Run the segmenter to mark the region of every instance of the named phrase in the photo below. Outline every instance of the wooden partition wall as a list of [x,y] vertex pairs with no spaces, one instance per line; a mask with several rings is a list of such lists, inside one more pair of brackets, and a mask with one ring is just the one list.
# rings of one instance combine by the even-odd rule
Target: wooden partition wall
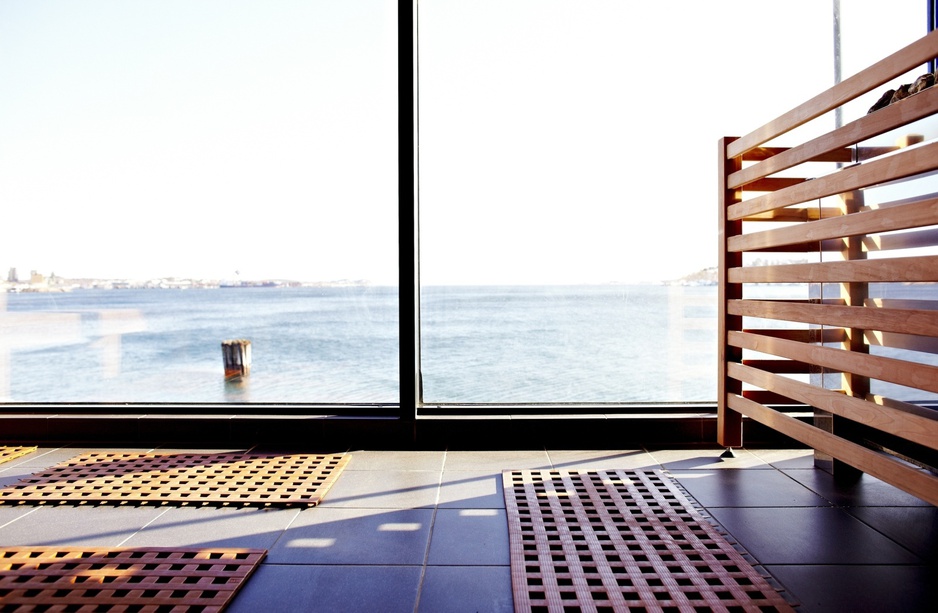
[[744,136],[720,140],[720,261],[719,443],[727,447],[741,447],[743,415],[814,447],[817,459],[848,475],[862,471],[893,484],[935,505],[938,500],[938,271],[938,85],[867,112],[884,93],[929,71],[927,63],[938,56],[938,32],[932,33]]

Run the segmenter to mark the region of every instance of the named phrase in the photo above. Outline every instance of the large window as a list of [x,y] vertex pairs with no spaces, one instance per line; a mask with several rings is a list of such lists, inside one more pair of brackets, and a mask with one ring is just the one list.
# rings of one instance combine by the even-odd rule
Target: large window
[[[399,404],[406,415],[415,396],[429,407],[466,404],[670,405],[716,401],[716,147],[719,137],[744,134],[926,32],[922,0],[897,0],[885,15],[877,3],[805,0],[639,3],[608,0],[428,0],[413,4],[417,22],[415,44],[419,250],[413,250],[407,145],[408,73],[399,66],[398,41],[410,38],[410,27],[391,0],[126,0],[10,0],[0,4],[0,197],[4,204],[0,270],[0,403],[128,403]],[[253,369],[247,378],[223,379],[221,342],[251,340]],[[736,102],[744,90],[765,100],[757,109]],[[797,52],[773,41],[798,39]],[[411,270],[418,283],[412,303]]]
[[[397,195],[397,6],[390,0],[165,0],[13,0],[0,3],[0,186],[3,236],[0,248],[0,401],[30,403],[63,402],[298,402],[398,402]],[[236,339],[252,341],[252,373],[238,381],[224,381],[221,342]]]
[[[744,134],[833,84],[834,29],[831,3],[804,0],[782,3],[744,1],[647,3],[557,0],[440,0],[420,3],[420,67],[421,359],[424,399],[428,404],[555,402],[638,404],[716,401],[716,147],[719,137]],[[734,102],[740,92],[763,91],[765,104],[753,109]],[[791,45],[772,45],[796,35],[801,45],[793,56]]]

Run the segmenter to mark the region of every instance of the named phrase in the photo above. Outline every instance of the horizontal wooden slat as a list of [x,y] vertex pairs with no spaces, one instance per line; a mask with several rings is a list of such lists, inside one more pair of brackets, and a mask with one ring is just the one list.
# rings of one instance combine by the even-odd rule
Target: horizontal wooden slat
[[790,207],[757,213],[742,220],[745,221],[797,222],[817,220],[840,216],[843,214],[839,209],[831,207],[814,207],[796,208]]
[[926,63],[938,56],[938,31],[934,31],[862,71],[846,79],[750,133],[727,145],[727,158],[734,158],[779,136],[862,95],[894,78]]
[[887,332],[871,331],[864,331],[864,337],[868,345],[888,347],[893,349],[917,351],[927,353],[938,354],[938,338],[927,336],[920,336]]
[[758,335],[807,343],[841,343],[846,341],[846,333],[843,329],[833,328],[826,328],[824,329],[746,329],[742,332]]
[[739,220],[762,212],[816,200],[895,180],[929,172],[938,168],[938,142],[933,142],[917,147],[905,149],[890,156],[875,159],[867,163],[852,166],[830,174],[786,188],[727,206],[727,218],[731,220]]
[[727,368],[729,376],[746,383],[771,391],[800,402],[933,449],[938,449],[938,412],[933,416],[927,417],[921,414],[899,410],[841,393],[798,381],[743,365],[730,363]]
[[741,252],[787,245],[797,245],[812,241],[820,242],[825,240],[921,227],[938,224],[938,197],[928,200],[894,208],[864,211],[831,219],[820,220],[787,227],[767,230],[728,238],[728,251]]
[[[872,146],[868,146],[864,147],[856,147],[856,162],[863,162],[895,151],[901,148],[897,146],[880,146],[876,147]],[[899,106],[894,106],[892,110],[904,110],[905,107]]]
[[804,178],[786,177],[770,177],[758,179],[745,186],[745,191],[750,192],[772,192],[803,183],[808,180]]
[[[791,149],[787,147],[758,147],[747,152],[743,156],[743,161],[748,162],[760,162],[774,157]],[[851,147],[833,151],[827,151],[806,161],[819,162],[832,162],[849,163],[853,161],[854,148]]]
[[938,505],[938,476],[891,457],[843,439],[784,414],[734,394],[727,394],[726,403],[728,407],[788,436],[824,453],[837,458],[856,468],[888,483],[901,484],[902,489],[933,505]]
[[754,249],[747,252],[755,253],[841,253],[847,250],[847,245],[844,238],[837,240],[828,240],[819,242],[811,242],[758,249]]
[[[880,308],[903,309],[921,310],[938,311],[938,300],[924,300],[896,298],[881,298],[874,297],[866,299],[865,304]],[[930,287],[938,294],[938,286]]]
[[841,372],[847,372],[917,389],[938,393],[938,367],[929,365],[844,350],[748,333],[730,331],[727,336],[729,345],[775,356],[812,363]]
[[727,313],[734,315],[826,325],[848,328],[855,328],[931,336],[938,336],[938,312],[926,310],[896,309],[888,309],[872,307],[860,307],[838,306],[823,304],[796,304],[772,301],[746,300],[733,300],[728,302]]
[[770,392],[765,390],[753,389],[742,390],[743,397],[765,405],[780,405],[782,406],[789,405],[801,407],[805,404],[788,398],[774,392]]
[[938,246],[938,229],[932,228],[923,230],[916,230],[878,236],[869,236],[862,239],[865,250],[869,252],[881,252],[907,249],[924,248]]
[[904,412],[917,414],[926,417],[930,419],[934,419],[937,410],[926,408],[921,406],[874,394],[869,394],[866,399],[870,402]]
[[743,364],[761,370],[778,374],[808,374],[821,370],[815,365],[795,360],[753,360],[743,360]]
[[865,141],[907,123],[931,115],[938,104],[938,89],[931,88],[903,100],[902,105],[894,104],[878,111],[864,116],[838,129],[797,146],[781,150],[773,157],[766,157],[762,162],[733,173],[727,179],[727,186],[733,189],[746,186],[746,184],[807,162],[815,161],[832,152],[842,158],[845,151],[848,155],[847,159],[839,159],[835,161],[848,163],[865,160],[884,153],[894,151],[895,147],[861,149],[861,159],[853,160],[851,156],[853,144]]
[[795,264],[743,267],[736,267],[728,269],[727,278],[729,283],[832,283],[855,282],[938,282],[938,256],[924,256],[922,257],[911,257],[803,264]]

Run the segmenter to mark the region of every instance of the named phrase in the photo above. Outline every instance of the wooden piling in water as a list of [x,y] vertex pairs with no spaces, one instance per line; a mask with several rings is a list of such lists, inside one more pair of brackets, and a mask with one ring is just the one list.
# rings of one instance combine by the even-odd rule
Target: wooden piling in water
[[250,374],[251,364],[251,341],[244,339],[238,339],[236,340],[227,340],[222,342],[222,350],[223,354],[225,378],[228,379],[242,377],[246,377]]

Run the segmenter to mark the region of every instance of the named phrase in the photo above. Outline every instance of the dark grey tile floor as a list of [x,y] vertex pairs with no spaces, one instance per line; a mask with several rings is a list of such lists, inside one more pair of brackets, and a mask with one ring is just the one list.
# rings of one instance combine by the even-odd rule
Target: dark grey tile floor
[[[870,477],[851,487],[837,486],[829,475],[814,468],[810,450],[741,450],[734,459],[722,460],[719,449],[595,451],[349,451],[352,459],[320,507],[309,509],[266,509],[162,507],[0,506],[0,545],[197,546],[264,548],[269,555],[229,609],[235,613],[262,611],[410,612],[513,611],[507,528],[500,474],[503,469],[538,468],[662,468],[668,470],[703,507],[781,584],[803,612],[934,611],[938,600],[938,509]],[[0,487],[90,449],[70,446],[43,449],[0,466]]]

